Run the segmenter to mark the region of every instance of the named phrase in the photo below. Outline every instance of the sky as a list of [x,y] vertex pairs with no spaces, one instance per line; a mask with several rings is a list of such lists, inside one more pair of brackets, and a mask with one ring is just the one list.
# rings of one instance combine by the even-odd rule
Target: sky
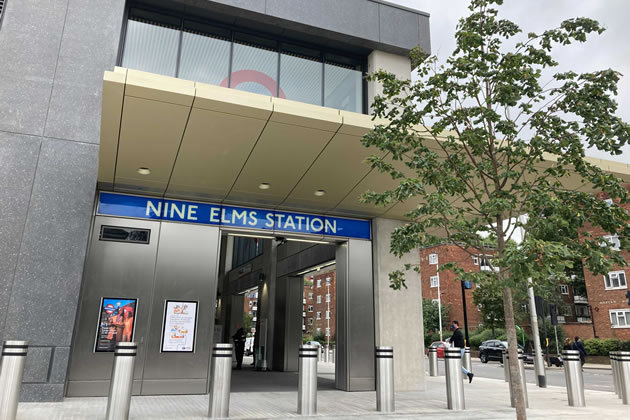
[[[601,35],[591,35],[585,43],[577,43],[570,46],[555,49],[553,55],[560,64],[554,71],[564,71],[570,69],[579,73],[611,68],[626,76],[620,80],[617,101],[619,105],[617,113],[624,121],[630,122],[630,48],[626,45],[630,37],[630,24],[627,19],[630,14],[630,0],[505,0],[503,5],[499,7],[499,16],[511,20],[519,25],[524,33],[538,32],[555,27],[565,19],[576,17],[588,17],[599,21],[607,30]],[[432,52],[443,63],[455,47],[454,33],[459,18],[468,14],[468,0],[389,0],[389,2],[430,13],[431,38]],[[587,155],[630,164],[630,145],[625,145],[623,154],[614,156],[595,150],[588,150]]]

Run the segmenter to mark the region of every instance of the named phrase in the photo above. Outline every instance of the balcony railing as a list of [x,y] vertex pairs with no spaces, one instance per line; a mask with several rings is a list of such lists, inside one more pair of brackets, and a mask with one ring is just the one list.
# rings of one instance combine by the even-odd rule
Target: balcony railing
[[575,295],[574,298],[574,303],[588,303],[588,302],[587,298],[583,296]]
[[591,323],[591,319],[590,317],[578,316],[577,318],[577,322],[582,323]]

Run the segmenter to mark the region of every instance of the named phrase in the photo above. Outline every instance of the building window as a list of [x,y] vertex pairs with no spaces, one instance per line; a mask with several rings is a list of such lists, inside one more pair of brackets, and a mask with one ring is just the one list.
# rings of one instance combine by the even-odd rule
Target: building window
[[331,294],[329,293],[327,294],[326,295],[326,302],[331,302]]
[[438,287],[439,285],[439,276],[431,276],[430,279],[430,286],[431,288]]
[[330,311],[326,311],[325,314],[325,316],[327,320],[331,318],[330,314],[332,313]]
[[[491,267],[491,259],[487,256],[481,256],[479,261],[480,269],[480,270],[485,271],[492,271],[493,267]],[[498,271],[498,267],[494,267],[494,271]]]
[[308,295],[308,299],[311,299],[312,301],[313,297],[313,293],[311,291]]
[[326,285],[330,285],[331,283],[331,277],[328,277],[324,280],[326,281]]
[[566,295],[570,294],[569,293],[569,289],[568,285],[564,285],[564,284],[559,286],[561,294]]
[[316,319],[319,320],[321,319],[321,312],[317,312],[316,315]]
[[479,265],[479,258],[476,256],[472,256],[473,264],[475,265]]
[[309,318],[308,323],[310,324],[308,325],[313,325],[314,320],[312,319],[314,318]]
[[262,37],[249,33],[249,28],[240,30],[221,23],[201,22],[182,16],[130,7],[120,64],[124,67],[266,95],[349,111],[361,113],[366,111],[363,76],[366,59],[360,56],[352,56],[346,53],[338,54],[316,46],[295,45],[273,35]]
[[249,307],[252,307],[253,305],[253,301],[250,300],[248,303]]
[[308,312],[313,312],[313,307],[314,306],[310,305],[308,307]]
[[321,279],[317,279],[316,286],[317,288],[321,287]]
[[323,296],[319,295],[317,297],[317,302],[318,304],[322,302],[322,297]]
[[328,337],[330,336],[330,328],[326,328],[325,331],[325,336]]
[[624,271],[619,271],[617,272],[612,272],[608,273],[605,277],[605,287],[607,290],[616,289],[622,289],[627,288],[626,276]]
[[438,264],[438,255],[436,254],[430,254],[429,257],[429,264],[434,265]]
[[602,239],[606,240],[609,244],[612,244],[611,247],[614,250],[620,250],[620,246],[621,246],[620,242],[619,237],[618,235],[607,235],[602,237]]
[[321,328],[316,328],[316,332],[317,334],[321,333]]
[[610,319],[612,328],[630,328],[630,309],[621,309],[619,310],[609,310],[610,315]]

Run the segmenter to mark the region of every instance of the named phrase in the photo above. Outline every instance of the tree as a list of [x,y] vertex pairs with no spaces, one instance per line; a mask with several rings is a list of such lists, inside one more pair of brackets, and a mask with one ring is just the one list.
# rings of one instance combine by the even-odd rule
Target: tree
[[494,276],[487,276],[473,291],[473,303],[479,307],[481,317],[483,320],[483,326],[492,330],[492,336],[495,337],[495,329],[501,327],[505,324],[504,315],[502,290],[502,286]]
[[249,335],[251,334],[251,330],[254,325],[253,316],[247,312],[244,312],[243,319],[243,327],[247,334]]
[[[364,145],[385,152],[367,158],[372,167],[391,176],[396,182],[396,187],[383,192],[369,191],[362,195],[363,201],[387,207],[402,201],[410,205],[406,223],[391,234],[391,252],[399,257],[420,247],[432,246],[446,239],[466,250],[475,249],[487,256],[490,272],[470,273],[453,263],[441,266],[439,270],[452,269],[463,280],[481,281],[489,274],[501,285],[512,375],[510,384],[518,420],[527,418],[518,367],[512,289],[526,286],[530,277],[535,287],[557,283],[577,259],[593,273],[603,273],[614,264],[625,264],[619,252],[581,230],[590,225],[619,236],[622,249],[630,250],[630,216],[619,204],[628,202],[628,192],[617,178],[585,158],[586,146],[618,155],[630,137],[630,127],[615,115],[617,104],[614,99],[621,74],[611,69],[581,74],[572,71],[551,73],[557,63],[551,54],[555,46],[585,41],[587,35],[604,31],[597,21],[586,18],[567,19],[557,27],[540,33],[524,33],[516,23],[498,17],[496,6],[503,0],[471,0],[469,15],[460,20],[455,34],[456,48],[443,66],[417,49],[412,54],[412,62],[417,65],[418,81],[399,80],[392,74],[380,71],[368,77],[382,85],[383,91],[373,102],[374,117],[389,120],[388,124],[379,124],[361,140]],[[413,265],[406,265],[390,274],[391,288],[405,288],[405,274]],[[606,193],[615,202],[610,206],[593,196],[594,190]],[[525,232],[519,245],[510,241],[518,228]],[[486,245],[488,240],[495,245],[490,250]],[[548,81],[543,81],[543,74],[550,74]]]
[[[422,298],[423,317],[423,321],[425,334],[431,331],[439,331],[439,309],[438,311],[439,304],[429,299]],[[441,305],[442,323],[443,327],[448,325],[448,316],[449,308],[444,305]]]

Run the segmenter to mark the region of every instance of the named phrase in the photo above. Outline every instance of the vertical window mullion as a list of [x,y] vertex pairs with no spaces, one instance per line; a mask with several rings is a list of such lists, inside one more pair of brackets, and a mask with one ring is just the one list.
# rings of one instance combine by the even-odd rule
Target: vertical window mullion
[[277,59],[277,72],[276,79],[277,77],[276,86],[276,97],[279,97],[280,91],[280,81],[281,57],[282,43],[278,42],[277,53],[278,54]]
[[321,60],[322,71],[321,74],[321,106],[325,106],[325,54],[323,51],[320,56]]
[[228,73],[228,82],[227,87],[231,89],[232,68],[233,68],[234,46],[234,30],[230,31],[230,50],[229,54]]
[[180,64],[181,60],[183,36],[184,26],[184,19],[180,19],[180,27],[178,45],[178,49],[176,61],[175,76],[175,77],[179,77]]

